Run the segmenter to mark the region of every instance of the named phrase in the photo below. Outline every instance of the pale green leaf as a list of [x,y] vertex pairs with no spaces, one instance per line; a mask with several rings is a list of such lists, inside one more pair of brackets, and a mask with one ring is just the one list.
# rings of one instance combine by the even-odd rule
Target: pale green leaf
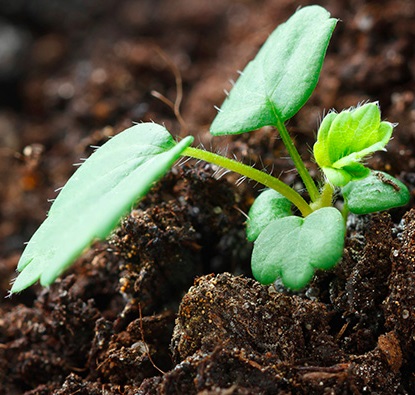
[[343,253],[345,226],[342,215],[337,209],[330,207],[325,207],[314,212],[305,218],[291,216],[274,220],[262,231],[255,242],[252,258],[252,269],[254,277],[263,284],[273,283],[277,278],[281,278],[284,285],[292,289],[301,289],[309,282],[317,269],[330,269],[338,262]]
[[393,131],[393,125],[385,121],[381,122],[380,117],[380,110],[377,103],[368,103],[359,107],[343,111],[339,114],[332,112],[327,115],[320,126],[317,137],[317,141],[313,148],[314,156],[317,163],[323,170],[328,180],[335,186],[345,186],[347,182],[360,179],[365,177],[369,174],[369,170],[365,168],[361,161],[366,157],[379,150],[383,150],[390,139]]
[[241,74],[211,126],[212,135],[236,134],[254,130],[267,125],[275,125],[278,118],[282,123],[294,116],[309,98],[317,83],[328,44],[337,21],[331,17],[329,13],[320,6],[307,6],[299,10],[286,22],[278,27],[269,37],[253,61],[250,62]]
[[366,214],[386,210],[405,205],[409,202],[410,194],[407,187],[400,181],[386,173],[382,172],[374,171],[367,177],[362,180],[351,182],[342,188],[342,193],[346,201],[348,207],[351,212],[357,214]]
[[50,284],[97,238],[105,238],[114,228],[120,220],[132,207],[135,202],[146,194],[156,180],[161,178],[194,139],[189,136],[177,144],[165,128],[153,123],[143,123],[134,126],[115,136],[90,156],[80,168],[73,174],[52,205],[47,218],[32,237],[22,255],[18,265],[19,275],[13,285],[11,292],[18,292],[33,284],[39,279],[42,285]]
[[255,200],[249,211],[246,231],[248,241],[255,241],[261,231],[271,222],[276,219],[292,215],[291,207],[292,203],[286,198],[278,192],[272,189],[267,189],[260,194]]

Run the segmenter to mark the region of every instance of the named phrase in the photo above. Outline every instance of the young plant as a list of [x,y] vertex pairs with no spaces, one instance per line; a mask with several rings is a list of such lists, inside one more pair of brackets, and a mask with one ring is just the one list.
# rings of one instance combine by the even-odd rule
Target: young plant
[[[381,120],[378,104],[370,103],[338,113],[330,112],[321,123],[314,148],[314,156],[323,176],[318,188],[299,156],[284,123],[295,115],[308,99],[316,86],[328,44],[336,23],[326,10],[318,6],[309,6],[301,9],[272,33],[254,60],[246,66],[211,126],[212,135],[238,134],[271,125],[278,131],[308,192],[310,202],[306,201],[298,192],[275,177],[234,160],[190,146],[194,138],[189,136],[177,143],[164,127],[153,123],[137,124],[112,138],[100,148],[75,172],[52,205],[47,218],[33,236],[22,255],[17,268],[20,273],[12,286],[11,293],[21,291],[39,280],[43,286],[51,284],[94,239],[107,237],[123,216],[127,214],[136,201],[144,196],[155,182],[163,176],[179,157],[186,156],[203,160],[233,171],[254,180],[268,188],[259,195],[250,210],[247,225],[247,238],[254,242],[252,269],[255,278],[263,284],[270,284],[279,278],[290,289],[300,289],[308,283],[316,270],[332,268],[342,256],[346,229],[345,220],[346,213],[366,214],[406,204],[409,199],[409,191],[401,182],[384,173],[371,171],[361,162],[369,155],[384,148],[392,135],[393,124]],[[336,188],[344,196],[344,207],[342,212],[333,207],[333,198]],[[293,205],[300,215],[293,215]]]

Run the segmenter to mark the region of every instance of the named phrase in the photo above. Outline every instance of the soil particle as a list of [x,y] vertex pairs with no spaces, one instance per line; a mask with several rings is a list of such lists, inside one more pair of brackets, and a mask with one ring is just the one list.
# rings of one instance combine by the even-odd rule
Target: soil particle
[[[364,218],[356,218],[359,223],[354,223],[355,229],[349,227],[350,236],[347,240],[346,250],[342,261],[335,269],[336,278],[332,283],[330,289],[330,299],[335,310],[340,312],[344,321],[345,329],[341,336],[344,347],[350,352],[361,353],[371,350],[376,344],[379,333],[383,330],[383,316],[381,308],[382,303],[388,292],[387,282],[392,266],[390,255],[392,247],[392,224],[389,214],[384,213]],[[362,232],[362,226],[364,226],[364,232]]]
[[415,276],[415,211],[411,210],[403,217],[403,230],[399,238],[400,243],[392,250],[391,255],[393,270],[388,282],[389,293],[384,302],[385,317],[386,321],[385,325],[389,330],[393,330],[396,334],[402,349],[403,357],[406,364],[413,366],[413,357],[415,342],[415,286],[414,288]]
[[182,300],[172,340],[172,351],[178,365],[161,378],[145,380],[140,388],[140,394],[197,394],[201,393],[238,394],[261,394],[290,393],[303,394],[342,393],[346,394],[373,393],[395,393],[399,385],[399,371],[402,361],[398,339],[393,332],[381,335],[377,345],[371,350],[360,355],[346,354],[330,333],[330,317],[324,304],[303,299],[294,295],[283,295],[248,279],[225,274],[215,276],[211,275],[199,278]]
[[231,348],[243,346],[247,354],[260,355],[270,353],[278,360],[291,363],[301,360],[305,363],[318,364],[320,355],[332,356],[331,364],[339,361],[338,348],[328,334],[328,317],[324,305],[274,292],[269,293],[268,289],[249,279],[223,274],[223,275],[200,278],[182,300],[172,342],[173,357],[179,361],[199,350],[206,353],[211,352],[219,346]]
[[50,382],[62,382],[62,379],[74,369],[82,369],[87,359],[89,344],[94,334],[94,322],[99,315],[92,300],[82,301],[70,287],[76,282],[74,276],[68,276],[52,291],[45,290],[36,302],[34,308],[29,308],[22,306],[2,316],[0,324],[0,334],[1,351],[7,363],[0,372],[5,393],[16,394],[15,386],[22,389],[34,388],[44,382],[46,375]]
[[170,368],[171,361],[166,340],[170,338],[173,328],[175,314],[171,311],[166,311],[161,314],[139,318],[131,322],[125,331],[116,332],[108,321],[98,321],[93,342],[90,353],[90,362],[91,370],[89,378],[96,380],[99,376],[106,382],[122,385],[139,385],[144,378],[153,376],[160,373],[164,369]]

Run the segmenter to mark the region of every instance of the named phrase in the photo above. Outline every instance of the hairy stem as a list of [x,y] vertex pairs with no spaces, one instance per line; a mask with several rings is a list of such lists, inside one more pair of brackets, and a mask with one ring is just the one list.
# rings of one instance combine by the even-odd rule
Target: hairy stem
[[323,187],[320,195],[318,199],[314,202],[310,204],[310,205],[313,210],[314,211],[324,207],[328,207],[332,206],[333,200],[334,189],[332,185],[330,183],[326,182]]
[[182,156],[187,156],[205,161],[230,170],[247,177],[279,192],[294,204],[300,211],[304,217],[308,215],[312,212],[311,208],[301,196],[300,194],[278,179],[262,171],[256,169],[232,159],[227,158],[217,154],[188,146],[182,154]]
[[303,181],[306,188],[310,196],[311,201],[314,202],[318,200],[320,196],[319,190],[313,180],[305,166],[286,128],[284,123],[278,120],[276,125],[275,125],[289,154],[293,161],[298,173]]

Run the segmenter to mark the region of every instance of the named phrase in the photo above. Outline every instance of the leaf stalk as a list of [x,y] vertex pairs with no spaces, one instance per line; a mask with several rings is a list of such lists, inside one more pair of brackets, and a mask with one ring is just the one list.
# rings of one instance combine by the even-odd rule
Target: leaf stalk
[[316,202],[320,198],[320,194],[318,189],[308,170],[306,168],[303,161],[300,156],[294,144],[284,123],[276,116],[277,121],[275,127],[276,127],[287,150],[297,170],[299,175],[303,181],[312,202]]
[[182,156],[187,156],[214,164],[232,171],[247,177],[265,186],[275,190],[284,196],[296,206],[304,217],[312,213],[312,209],[308,203],[304,200],[300,194],[280,180],[264,172],[242,163],[211,152],[192,147],[187,147],[182,154]]

